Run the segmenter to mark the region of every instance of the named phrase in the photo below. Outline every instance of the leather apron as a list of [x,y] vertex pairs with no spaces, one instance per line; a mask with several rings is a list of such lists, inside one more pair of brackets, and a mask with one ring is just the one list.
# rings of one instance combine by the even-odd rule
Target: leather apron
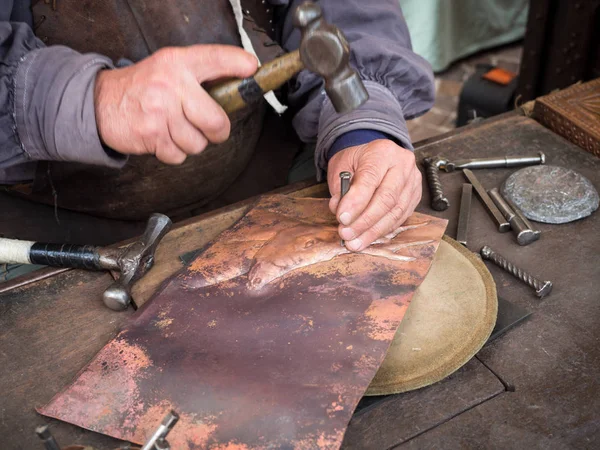
[[[130,156],[126,166],[120,170],[63,162],[41,162],[31,192],[27,198],[52,205],[56,199],[59,207],[105,217],[135,220],[142,220],[154,212],[174,213],[188,207],[199,207],[217,197],[233,182],[244,169],[252,156],[259,137],[266,108],[263,102],[231,116],[231,135],[228,141],[219,145],[209,145],[199,156],[189,157],[181,166],[170,166],[161,163],[152,156]],[[162,47],[217,43],[241,46],[238,30],[229,0],[57,0],[55,10],[52,1],[39,0],[33,7],[35,34],[48,45],[65,45],[83,53],[94,52],[105,55],[116,61],[122,58],[138,61]],[[270,61],[284,52],[271,40],[273,8],[262,0],[242,1],[245,19],[244,25],[262,62]]]

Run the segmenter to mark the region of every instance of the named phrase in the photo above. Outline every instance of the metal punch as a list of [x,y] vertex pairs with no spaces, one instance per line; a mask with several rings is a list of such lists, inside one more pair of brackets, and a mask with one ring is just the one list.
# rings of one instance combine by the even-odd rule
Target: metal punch
[[[340,201],[346,195],[349,190],[350,186],[350,182],[352,174],[348,171],[344,171],[339,174],[340,178],[340,182],[341,192]],[[341,242],[341,246],[345,246],[345,242],[342,238]]]
[[518,244],[522,246],[530,244],[538,240],[541,233],[534,230],[524,221],[517,214],[501,195],[497,188],[493,188],[487,192],[510,225],[515,235]]
[[465,176],[472,185],[481,200],[494,221],[496,222],[499,232],[506,232],[510,230],[510,223],[505,219],[503,215],[489,196],[483,186],[475,176],[469,169],[465,169],[463,172]]
[[456,239],[458,242],[466,247],[467,243],[468,228],[470,217],[471,207],[472,191],[473,187],[470,183],[463,183],[460,208],[457,230]]

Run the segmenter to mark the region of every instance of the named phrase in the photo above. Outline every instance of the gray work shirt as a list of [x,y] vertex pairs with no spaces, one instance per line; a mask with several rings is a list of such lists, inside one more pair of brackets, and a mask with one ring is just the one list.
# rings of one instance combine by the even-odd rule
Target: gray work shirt
[[[113,67],[113,61],[99,54],[81,54],[63,46],[45,46],[34,34],[30,26],[29,0],[1,0],[0,5],[0,184],[11,184],[29,181],[33,178],[36,162],[42,160],[71,161],[121,168],[127,159],[107,150],[101,145],[96,126],[93,93],[96,74],[100,70]],[[370,99],[360,108],[344,116],[337,115],[322,88],[322,81],[314,74],[304,71],[299,74],[287,101],[300,108],[293,120],[294,127],[303,142],[317,142],[315,160],[321,178],[327,167],[326,153],[335,140],[344,133],[358,129],[369,129],[384,132],[408,148],[412,148],[405,121],[425,113],[432,105],[434,97],[433,74],[428,63],[412,51],[409,33],[397,0],[320,0],[319,4],[327,20],[337,25],[347,37],[351,47],[351,62],[364,80]],[[282,46],[287,50],[298,49],[300,34],[293,27],[291,13],[302,0],[269,0],[273,5],[288,6],[283,25]]]

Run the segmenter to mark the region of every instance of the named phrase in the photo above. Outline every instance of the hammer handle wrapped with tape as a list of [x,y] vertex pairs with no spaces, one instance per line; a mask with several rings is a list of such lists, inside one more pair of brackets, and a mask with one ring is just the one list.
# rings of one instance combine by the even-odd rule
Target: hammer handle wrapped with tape
[[117,269],[117,266],[103,267],[100,261],[106,261],[106,259],[101,257],[101,248],[87,245],[61,244],[38,243],[36,242],[0,238],[0,264],[36,264],[57,267],[66,267],[90,270]]
[[131,302],[130,292],[132,284],[142,277],[153,265],[155,251],[160,241],[167,233],[171,226],[172,222],[167,216],[160,214],[153,214],[148,221],[145,231],[141,238],[124,248],[102,247],[87,245],[39,243],[28,241],[0,238],[0,264],[38,264],[56,267],[92,270],[115,270],[121,273],[120,278],[103,293],[103,302],[110,308],[114,310],[125,310]]

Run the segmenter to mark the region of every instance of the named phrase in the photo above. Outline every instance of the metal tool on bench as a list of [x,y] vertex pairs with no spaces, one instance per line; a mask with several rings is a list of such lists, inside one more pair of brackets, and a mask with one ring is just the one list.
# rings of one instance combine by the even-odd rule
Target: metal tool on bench
[[170,450],[170,446],[166,438],[169,433],[178,421],[180,416],[175,411],[171,410],[163,419],[160,425],[142,448],[142,450]]
[[308,1],[298,6],[294,18],[294,25],[301,30],[302,36],[299,49],[274,60],[264,65],[251,77],[245,79],[221,82],[208,88],[209,94],[229,113],[233,112],[261,99],[265,93],[280,87],[297,73],[305,68],[323,77],[325,81],[325,90],[338,114],[348,112],[363,104],[368,98],[368,94],[359,76],[349,65],[350,52],[349,45],[341,31],[335,26],[328,23],[323,19],[321,8],[313,2]]
[[86,245],[60,244],[51,244],[0,238],[0,264],[38,264],[56,267],[84,269],[91,270],[112,270],[121,272],[120,278],[105,290],[103,297],[104,304],[114,310],[126,310],[131,301],[130,291],[133,284],[147,273],[153,264],[155,251],[160,241],[171,227],[171,221],[167,216],[160,214],[153,214],[148,221],[145,232],[140,239],[125,248],[101,247]]
[[477,169],[506,168],[527,165],[545,164],[546,159],[544,153],[540,152],[536,156],[516,157],[495,157],[467,159],[452,161],[445,156],[439,155],[425,158],[423,161],[426,171],[426,175],[431,195],[431,206],[434,210],[443,211],[449,207],[449,202],[444,194],[439,175],[439,170],[443,170],[446,172],[451,172],[456,170]]
[[497,188],[487,191],[490,197],[509,223],[516,237],[517,242],[522,246],[527,245],[538,240],[540,238],[541,232],[532,228],[528,222],[524,221],[511,206],[501,195]]
[[462,189],[461,201],[457,229],[456,240],[466,248],[467,244],[468,226],[470,218],[472,191],[473,187],[472,184],[464,183]]
[[465,169],[463,172],[465,176],[472,185],[478,195],[492,218],[497,224],[499,232],[506,232],[510,230],[510,223],[505,218],[492,200],[483,186],[475,176],[469,169]]
[[540,299],[550,294],[553,286],[551,281],[542,281],[534,277],[527,272],[521,269],[494,251],[488,246],[484,246],[479,252],[484,260],[488,260],[520,280],[535,290],[536,294]]

